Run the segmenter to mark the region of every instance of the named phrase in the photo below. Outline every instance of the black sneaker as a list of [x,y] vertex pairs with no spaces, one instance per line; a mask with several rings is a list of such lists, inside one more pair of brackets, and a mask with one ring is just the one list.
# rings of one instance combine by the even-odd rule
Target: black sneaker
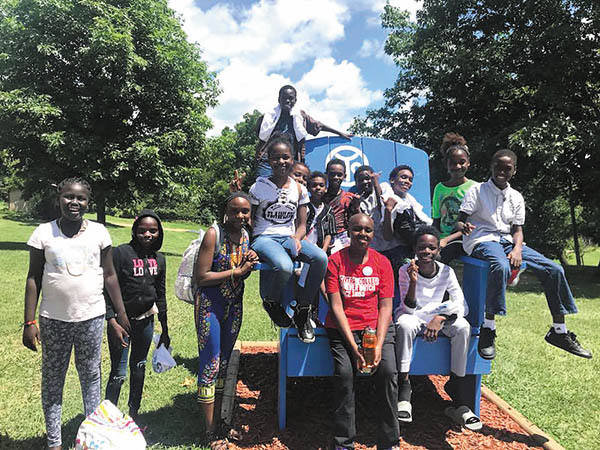
[[263,307],[268,314],[272,321],[278,326],[282,328],[289,328],[292,324],[292,320],[286,312],[284,308],[277,302],[270,302],[263,299]]
[[293,320],[298,330],[298,336],[300,340],[304,343],[309,344],[315,341],[314,325],[312,320],[311,307],[307,306],[308,307],[298,307],[295,312]]
[[544,338],[548,343],[580,357],[591,359],[592,355],[590,351],[584,349],[578,341],[575,334],[573,332],[561,333],[557,333],[552,326]]
[[478,353],[482,358],[487,360],[491,360],[495,358],[495,345],[496,331],[485,327],[481,327],[480,332],[478,344]]

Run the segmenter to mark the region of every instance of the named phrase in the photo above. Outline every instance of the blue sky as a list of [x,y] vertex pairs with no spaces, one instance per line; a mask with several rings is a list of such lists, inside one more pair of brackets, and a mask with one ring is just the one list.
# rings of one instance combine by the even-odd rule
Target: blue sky
[[[257,1],[169,0],[169,5],[181,15],[189,41],[199,43],[210,69],[216,72],[223,92],[219,98],[219,106],[208,112],[215,126],[210,135],[218,134],[223,127],[233,125],[241,120],[244,113],[257,109],[261,111],[272,109],[276,105],[278,89],[284,84],[292,84],[298,88],[298,106],[316,118],[333,127],[345,130],[354,116],[364,114],[365,110],[382,104],[384,90],[395,82],[398,70],[391,59],[382,51],[386,35],[379,22],[386,0],[263,0]],[[414,0],[390,0],[391,4],[410,11],[413,17],[421,2]]]

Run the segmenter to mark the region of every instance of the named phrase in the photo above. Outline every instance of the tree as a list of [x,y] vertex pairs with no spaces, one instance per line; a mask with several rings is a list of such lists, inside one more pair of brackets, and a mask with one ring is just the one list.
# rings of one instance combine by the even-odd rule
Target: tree
[[67,176],[79,175],[92,183],[99,221],[104,222],[105,204],[131,201],[152,193],[182,191],[187,171],[199,163],[206,133],[211,124],[205,113],[207,107],[215,106],[218,90],[214,74],[208,71],[198,47],[187,42],[179,20],[164,0],[5,0],[0,5],[0,149],[7,150],[15,161],[19,172],[25,181],[25,193],[29,195]]
[[[567,244],[569,225],[551,215],[565,209],[556,202],[568,205],[568,210],[596,208],[597,193],[600,188],[600,158],[594,138],[599,135],[600,89],[600,13],[595,0],[425,0],[415,22],[411,22],[407,14],[388,5],[382,17],[383,26],[390,30],[385,49],[399,67],[399,74],[393,87],[385,91],[385,107],[367,113],[367,120],[356,121],[354,127],[389,139],[411,143],[420,148],[428,149],[438,163],[432,172],[442,179],[444,175],[436,150],[445,131],[456,131],[467,137],[472,153],[471,178],[484,179],[488,176],[490,155],[499,148],[510,147],[519,155],[518,172],[513,184],[524,193],[529,209],[527,241],[558,258]],[[560,227],[559,239],[545,240],[550,222]],[[571,229],[576,230],[576,215],[571,213]]]
[[243,119],[232,128],[225,127],[220,135],[209,139],[203,157],[207,162],[211,162],[210,170],[206,169],[198,172],[197,184],[202,191],[201,209],[209,211],[216,217],[220,211],[229,192],[229,182],[232,178],[235,170],[246,174],[245,181],[246,190],[254,180],[254,159],[258,138],[256,131],[257,121],[261,114],[258,110],[244,114]]

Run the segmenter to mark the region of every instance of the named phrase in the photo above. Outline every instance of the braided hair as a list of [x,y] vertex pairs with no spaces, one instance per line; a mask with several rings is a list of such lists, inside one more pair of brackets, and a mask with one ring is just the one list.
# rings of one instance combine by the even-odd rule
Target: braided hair
[[88,181],[82,178],[78,177],[69,177],[71,178],[66,178],[56,185],[56,189],[59,196],[65,187],[75,184],[79,184],[83,186],[88,192],[88,197],[91,198],[92,190],[91,186]]

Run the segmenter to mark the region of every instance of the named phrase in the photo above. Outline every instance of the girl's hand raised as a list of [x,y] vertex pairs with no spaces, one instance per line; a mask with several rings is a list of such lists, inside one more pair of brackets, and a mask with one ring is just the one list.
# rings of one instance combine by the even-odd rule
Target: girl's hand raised
[[33,351],[37,352],[36,344],[40,344],[40,334],[36,324],[28,325],[23,329],[23,335],[22,339],[23,345]]
[[242,191],[243,182],[246,176],[246,173],[244,172],[240,175],[237,169],[234,172],[234,176],[232,180],[230,181],[229,185],[229,189],[231,193],[235,192]]

